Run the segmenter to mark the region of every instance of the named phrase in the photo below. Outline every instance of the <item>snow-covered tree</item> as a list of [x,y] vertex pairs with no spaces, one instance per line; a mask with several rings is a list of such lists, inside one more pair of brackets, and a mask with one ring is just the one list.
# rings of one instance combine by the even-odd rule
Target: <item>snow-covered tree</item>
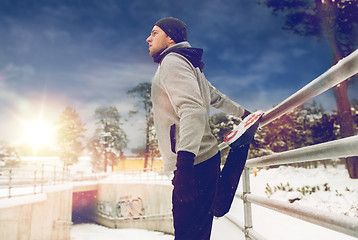
[[20,154],[19,150],[15,147],[11,146],[4,142],[0,142],[0,167],[5,167],[3,166],[9,167],[13,167],[17,165],[20,161]]
[[84,148],[81,141],[84,137],[85,130],[85,125],[82,121],[79,115],[75,109],[67,106],[61,114],[57,123],[56,121],[58,141],[60,153],[60,157],[63,161],[65,166],[74,164],[78,162],[78,158],[82,152]]
[[90,154],[91,154],[92,164],[92,171],[95,172],[99,172],[103,171],[104,166],[103,168],[104,163],[103,162],[104,154],[105,150],[104,150],[103,146],[100,145],[99,140],[95,134],[94,135],[89,141],[87,145],[87,148]]
[[235,126],[239,124],[241,120],[238,118],[233,117],[224,113],[219,113],[211,116],[209,120],[210,127],[212,132],[218,141],[219,143],[223,141],[224,136],[230,132],[233,128]]
[[95,136],[92,139],[89,145],[90,150],[94,156],[94,167],[98,166],[101,161],[103,163],[104,171],[107,171],[108,161],[109,161],[113,171],[114,165],[118,163],[118,161],[123,154],[123,150],[127,147],[128,141],[127,136],[123,129],[121,128],[120,115],[116,107],[109,107],[99,108],[95,110],[96,126]]
[[[238,125],[241,121],[239,118],[236,118],[225,113],[219,113],[212,115],[209,120],[210,127],[213,134],[216,138],[219,144],[223,141],[224,136],[230,132],[234,127]],[[222,164],[224,164],[229,150],[225,150],[227,151],[221,152],[222,160]]]
[[337,139],[338,128],[336,122],[336,117],[334,113],[330,115],[325,113],[323,107],[315,101],[311,103],[307,103],[280,117],[262,128],[262,130],[257,132],[258,138],[257,136],[258,141],[256,143],[259,147],[264,148],[268,146],[272,151],[277,152],[285,151],[319,143],[330,141]]

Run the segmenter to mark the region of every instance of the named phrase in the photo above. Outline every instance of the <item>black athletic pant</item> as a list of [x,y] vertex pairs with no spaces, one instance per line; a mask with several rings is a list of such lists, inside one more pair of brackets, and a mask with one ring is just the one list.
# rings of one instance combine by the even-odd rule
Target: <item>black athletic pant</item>
[[175,240],[209,240],[211,233],[213,219],[214,215],[218,217],[225,215],[229,211],[237,188],[240,177],[246,161],[249,145],[236,149],[231,149],[222,171],[220,171],[220,163],[221,161],[220,152],[210,159],[195,166],[195,182],[198,192],[198,196],[194,202],[186,203],[178,201],[176,197],[175,184],[172,198],[175,235]]

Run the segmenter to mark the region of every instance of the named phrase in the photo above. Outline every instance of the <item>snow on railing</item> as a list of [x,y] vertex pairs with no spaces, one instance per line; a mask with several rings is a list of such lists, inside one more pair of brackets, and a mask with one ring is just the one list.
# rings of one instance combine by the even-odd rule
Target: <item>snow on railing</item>
[[[240,229],[244,232],[246,239],[267,239],[253,229],[251,205],[253,203],[294,217],[329,229],[349,235],[354,237],[358,237],[358,219],[351,217],[331,213],[305,207],[297,207],[281,201],[269,199],[251,194],[250,185],[249,169],[255,167],[312,161],[343,157],[358,156],[358,135],[346,138],[297,149],[252,159],[248,159],[242,176],[243,188],[243,193],[238,195],[244,201],[244,224],[237,223]],[[315,97],[358,73],[358,50],[340,61],[326,72],[286,99],[275,107],[265,113],[260,123],[260,127],[264,126],[295,108],[311,98]],[[220,144],[219,147],[222,151],[227,148],[226,144]]]

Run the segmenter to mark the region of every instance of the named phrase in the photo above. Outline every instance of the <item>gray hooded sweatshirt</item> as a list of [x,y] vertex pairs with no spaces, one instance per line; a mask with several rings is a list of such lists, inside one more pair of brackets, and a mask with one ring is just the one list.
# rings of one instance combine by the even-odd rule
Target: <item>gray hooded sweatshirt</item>
[[[211,106],[219,109],[233,116],[240,117],[244,114],[244,108],[231,100],[225,95],[218,91],[206,78],[201,70],[200,66],[193,66],[201,61],[202,50],[200,49],[192,48],[188,42],[182,42],[168,48],[162,52],[157,71],[152,82],[151,95],[153,106],[155,128],[158,140],[159,148],[163,158],[165,172],[176,170],[177,151],[187,151],[195,154],[195,165],[205,161],[214,156],[218,151],[218,144],[210,129],[209,123],[210,111]],[[188,50],[183,52],[188,54],[181,53],[181,50]],[[201,50],[198,55],[197,50]]]

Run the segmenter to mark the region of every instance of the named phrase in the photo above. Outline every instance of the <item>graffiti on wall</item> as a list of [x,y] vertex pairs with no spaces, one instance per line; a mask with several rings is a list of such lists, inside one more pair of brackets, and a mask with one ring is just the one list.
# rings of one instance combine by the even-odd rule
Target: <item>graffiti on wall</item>
[[125,199],[121,200],[116,203],[116,209],[117,217],[125,217],[137,219],[144,215],[144,207],[142,199],[139,197],[135,199]]
[[145,209],[143,201],[140,197],[134,198],[127,196],[123,197],[122,197],[116,202],[115,203],[107,201],[99,201],[97,206],[97,210],[99,214],[109,217],[123,218],[138,219],[145,214]]
[[114,214],[112,203],[107,201],[99,201],[97,205],[97,210],[99,213],[108,217],[112,217],[116,216]]

